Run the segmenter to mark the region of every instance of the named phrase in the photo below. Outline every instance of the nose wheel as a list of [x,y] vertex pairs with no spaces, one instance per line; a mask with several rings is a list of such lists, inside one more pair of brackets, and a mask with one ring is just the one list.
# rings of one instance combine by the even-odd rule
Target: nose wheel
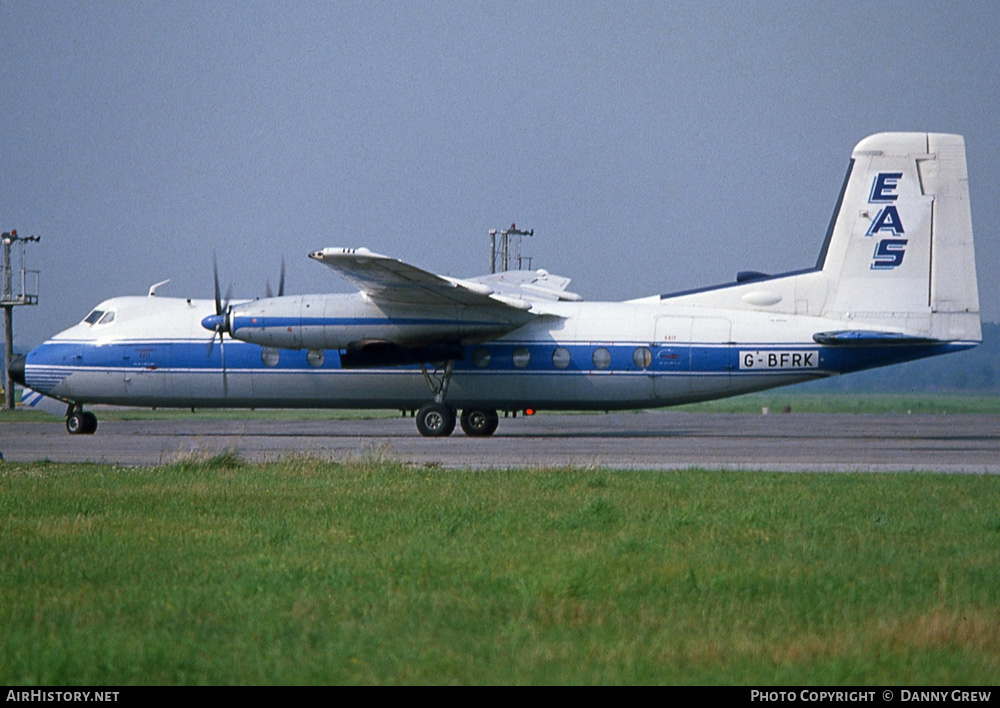
[[96,430],[98,426],[98,421],[95,414],[80,410],[76,410],[69,413],[66,420],[66,427],[68,432],[75,435],[80,434],[93,434]]

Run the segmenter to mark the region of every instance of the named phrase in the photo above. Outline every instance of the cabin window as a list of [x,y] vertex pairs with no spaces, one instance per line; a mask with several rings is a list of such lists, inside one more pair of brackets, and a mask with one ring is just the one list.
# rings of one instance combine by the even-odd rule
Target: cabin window
[[571,360],[571,356],[569,350],[564,347],[557,347],[554,351],[552,357],[552,364],[558,369],[564,369],[568,367]]
[[604,347],[598,347],[593,354],[593,363],[596,369],[605,369],[611,364],[611,355],[608,349]]
[[646,347],[638,347],[634,350],[633,359],[635,366],[644,369],[650,365],[651,361],[651,351]]
[[491,356],[489,349],[485,347],[479,347],[473,351],[472,358],[474,365],[478,368],[485,368],[490,364]]
[[278,364],[280,356],[280,350],[275,348],[265,347],[261,351],[261,359],[263,364],[268,367],[273,367]]
[[514,350],[512,355],[513,363],[516,368],[526,368],[530,362],[530,351],[525,347],[519,347]]
[[92,325],[96,323],[106,312],[99,310],[94,310],[85,318],[84,322]]
[[306,355],[307,361],[310,366],[318,368],[323,366],[325,359],[325,352],[322,350],[308,350]]
[[115,319],[115,311],[108,311],[99,319],[98,324],[104,325],[112,323]]

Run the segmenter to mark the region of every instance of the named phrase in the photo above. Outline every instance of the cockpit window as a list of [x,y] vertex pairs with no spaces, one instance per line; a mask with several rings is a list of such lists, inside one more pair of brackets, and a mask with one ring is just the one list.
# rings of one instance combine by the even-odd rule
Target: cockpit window
[[116,314],[114,310],[103,311],[105,310],[94,309],[85,319],[84,322],[91,325],[99,324],[104,325],[114,322]]

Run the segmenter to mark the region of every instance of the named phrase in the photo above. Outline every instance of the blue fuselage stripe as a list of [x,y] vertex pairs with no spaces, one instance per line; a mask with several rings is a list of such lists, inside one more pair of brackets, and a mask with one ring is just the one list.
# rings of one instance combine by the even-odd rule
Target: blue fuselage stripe
[[[248,328],[272,328],[279,329],[291,327],[295,328],[377,326],[403,327],[408,326],[444,326],[453,327],[456,323],[455,319],[435,318],[418,318],[396,317],[389,319],[382,317],[270,317],[233,314],[232,321],[233,331]],[[462,320],[462,324],[469,326],[489,326],[497,323],[490,321]]]
[[[455,373],[477,371],[488,373],[632,373],[654,375],[691,374],[754,375],[795,372],[820,375],[850,372],[968,348],[973,344],[893,345],[870,347],[841,347],[810,344],[722,344],[702,343],[655,345],[640,342],[605,344],[577,343],[499,342],[466,347],[464,358],[455,362]],[[306,350],[266,350],[278,354],[277,361],[261,357],[265,350],[260,346],[231,340],[209,347],[205,341],[173,341],[118,342],[108,345],[50,341],[29,353],[25,371],[41,391],[54,370],[64,374],[76,369],[127,370],[221,370],[224,345],[227,371],[340,371],[340,357],[336,349],[308,359]],[[794,366],[791,354],[768,365],[766,353],[802,352],[796,360],[808,366]],[[759,354],[760,368],[741,366],[741,358],[751,352]],[[374,369],[380,371],[418,368],[411,366]]]

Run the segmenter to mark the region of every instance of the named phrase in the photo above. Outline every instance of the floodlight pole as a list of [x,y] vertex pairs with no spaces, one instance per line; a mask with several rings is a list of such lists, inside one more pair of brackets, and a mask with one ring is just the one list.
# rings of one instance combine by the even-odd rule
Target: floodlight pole
[[13,410],[15,406],[13,381],[10,376],[8,368],[13,356],[13,339],[12,306],[3,305],[4,317],[5,344],[4,355],[4,407],[8,410]]
[[[41,241],[39,236],[19,237],[15,229],[2,234],[3,275],[2,290],[0,294],[0,306],[4,311],[4,330],[5,334],[4,363],[4,407],[8,410],[15,410],[14,383],[10,376],[9,367],[13,357],[13,307],[23,305],[36,305],[38,301],[37,288],[37,271],[26,271],[23,248],[25,243]],[[15,242],[20,244],[20,293],[14,293],[13,283],[12,246]],[[29,294],[27,278],[29,272],[35,276],[35,292]]]
[[[514,257],[518,260],[517,269],[523,268],[523,259],[520,252],[521,236],[533,236],[533,230],[518,230],[515,224],[511,224],[510,228],[499,231],[501,242],[498,249],[496,242],[497,229],[490,229],[490,258],[489,265],[491,274],[497,273],[497,256],[500,255],[500,268],[503,273],[510,269],[511,249],[511,237],[515,237]],[[530,269],[530,258],[527,258]]]

